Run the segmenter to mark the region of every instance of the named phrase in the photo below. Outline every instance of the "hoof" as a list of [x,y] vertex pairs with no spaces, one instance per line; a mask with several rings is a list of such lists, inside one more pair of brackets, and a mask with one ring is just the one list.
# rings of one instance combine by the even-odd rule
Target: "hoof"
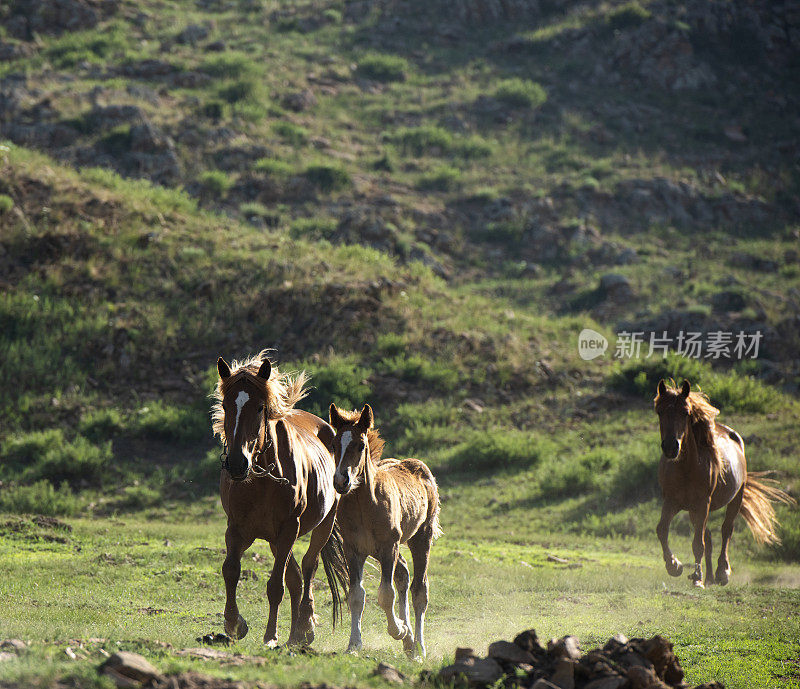
[[674,558],[671,562],[665,563],[666,568],[669,575],[675,577],[679,577],[683,572],[683,566],[681,562]]
[[405,652],[408,657],[412,658],[416,655],[416,651],[417,645],[414,639],[412,634],[409,634],[403,638],[403,648]]
[[224,624],[226,633],[233,639],[238,640],[244,638],[247,634],[249,630],[248,626],[244,618],[240,614],[235,624],[230,624],[227,619]]
[[693,579],[691,576],[690,579],[691,580],[694,587],[697,588],[704,589],[705,587],[704,583],[699,579]]
[[265,646],[270,649],[276,650],[281,647],[277,639],[278,638],[273,637],[268,639],[265,634],[264,642]]
[[354,655],[358,655],[358,654],[362,648],[362,645],[358,644],[359,645],[354,645],[350,645],[349,644],[346,652],[349,654]]
[[728,570],[717,570],[715,577],[716,583],[722,586],[728,585],[731,572],[729,568]]
[[389,632],[390,636],[396,640],[404,640],[409,637],[413,640],[413,633],[411,629],[404,624],[400,628],[399,626],[397,633],[393,634],[394,633]]

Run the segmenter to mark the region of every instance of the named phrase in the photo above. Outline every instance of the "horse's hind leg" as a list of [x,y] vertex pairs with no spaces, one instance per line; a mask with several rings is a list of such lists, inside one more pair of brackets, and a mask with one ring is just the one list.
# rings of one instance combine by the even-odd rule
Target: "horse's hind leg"
[[395,595],[393,584],[393,578],[395,567],[399,554],[399,544],[396,541],[378,553],[378,559],[381,569],[381,579],[378,591],[378,605],[385,612],[387,619],[387,631],[392,638],[401,640],[412,634],[411,629],[401,620],[396,617],[394,609]]
[[666,568],[669,574],[674,577],[680,576],[683,571],[683,564],[675,557],[670,548],[668,542],[669,527],[673,519],[680,509],[671,502],[665,500],[662,507],[661,518],[656,528],[656,532],[661,545]]
[[705,535],[708,531],[707,527],[707,523],[709,515],[710,502],[708,502],[700,509],[690,511],[690,519],[694,527],[694,536],[692,544],[692,548],[695,561],[695,570],[689,577],[695,587],[704,588],[702,569],[702,561],[706,548]]
[[710,529],[706,525],[704,536],[704,541],[705,561],[706,569],[704,583],[706,586],[713,585],[715,581],[713,574],[712,549],[712,537]]
[[[401,619],[408,629],[411,629],[409,605],[409,597],[408,599],[410,577],[407,564],[402,554],[398,554],[398,558],[394,572],[394,583],[397,590],[398,598],[398,603]],[[414,650],[414,639],[409,635],[403,639],[404,649],[407,653]]]
[[225,536],[226,546],[226,556],[222,568],[226,591],[226,599],[224,615],[226,633],[233,639],[240,639],[245,637],[248,632],[248,626],[245,620],[239,613],[236,598],[236,591],[241,571],[241,555],[252,543],[254,539],[245,539],[232,527],[228,526]]
[[734,521],[740,510],[744,493],[744,485],[727,507],[722,527],[722,537],[721,548],[715,575],[716,583],[722,585],[726,585],[729,581],[731,569],[728,557],[728,549],[734,527]]
[[315,618],[314,613],[313,578],[317,570],[320,554],[331,535],[336,515],[336,508],[330,510],[328,514],[312,532],[308,549],[303,557],[301,566],[303,581],[303,596],[300,604],[298,632],[304,637],[305,643],[310,644],[314,641]]
[[408,545],[411,551],[414,567],[414,575],[411,585],[411,592],[415,615],[415,631],[414,638],[420,656],[424,658],[426,654],[424,639],[424,619],[429,599],[429,589],[427,573],[431,546],[433,539],[433,531],[424,525],[409,541]]

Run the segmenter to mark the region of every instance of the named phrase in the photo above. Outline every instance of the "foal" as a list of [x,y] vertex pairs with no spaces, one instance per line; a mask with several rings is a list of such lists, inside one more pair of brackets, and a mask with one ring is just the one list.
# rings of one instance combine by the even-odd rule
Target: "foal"
[[[684,568],[668,546],[669,525],[678,511],[687,510],[694,528],[693,551],[696,566],[690,577],[696,587],[704,587],[701,562],[705,554],[706,568],[705,584],[727,584],[731,573],[728,550],[736,516],[741,513],[758,543],[778,543],[779,539],[775,532],[776,519],[772,501],[795,504],[792,497],[772,485],[772,481],[763,478],[765,472],[747,472],[743,438],[732,429],[715,421],[720,411],[712,406],[701,392],[691,392],[690,382],[684,380],[680,390],[667,385],[661,379],[655,401],[655,410],[659,418],[662,454],[659,466],[659,479],[664,499],[661,516],[656,531],[661,544],[667,571],[672,576],[680,576]],[[726,507],[722,530],[722,543],[716,573],[712,576],[712,551],[711,534],[707,526],[709,512]]]
[[[372,408],[366,404],[361,413],[344,411],[330,404],[330,422],[336,432],[333,445],[337,466],[333,481],[334,487],[341,495],[337,514],[350,574],[348,601],[351,613],[351,634],[347,650],[352,653],[362,647],[361,622],[365,601],[365,591],[362,583],[365,560],[370,555],[378,560],[382,572],[378,593],[378,605],[385,611],[390,636],[403,642],[404,650],[411,656],[416,649],[423,658],[426,650],[423,637],[424,617],[428,602],[428,585],[427,572],[432,541],[440,536],[438,487],[430,470],[421,460],[381,458],[384,442],[375,429]],[[408,600],[409,571],[405,560],[398,550],[401,543],[408,544],[413,559],[414,576],[410,586],[415,614],[415,632],[410,629]],[[395,594],[393,579],[398,589],[401,618],[397,618],[394,611]]]

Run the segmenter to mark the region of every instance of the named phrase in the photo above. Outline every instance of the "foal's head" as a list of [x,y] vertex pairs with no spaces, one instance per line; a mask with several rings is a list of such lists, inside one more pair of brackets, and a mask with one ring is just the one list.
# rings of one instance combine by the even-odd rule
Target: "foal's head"
[[221,356],[217,363],[220,382],[223,432],[227,448],[227,466],[231,479],[241,482],[247,478],[255,460],[256,449],[262,446],[266,431],[267,406],[269,401],[267,384],[272,370],[270,360],[264,360],[255,374],[243,368],[232,374],[230,367]]
[[370,405],[366,404],[361,412],[347,412],[339,409],[335,404],[330,404],[329,419],[336,432],[334,443],[334,456],[337,466],[333,480],[333,484],[336,491],[343,495],[358,486],[369,452],[368,433],[374,424],[374,417]]
[[680,452],[681,444],[687,429],[691,410],[691,405],[689,399],[691,388],[689,381],[684,380],[680,390],[671,386],[667,386],[663,378],[658,385],[658,391],[655,400],[655,410],[659,418],[662,452],[667,459],[676,459]]

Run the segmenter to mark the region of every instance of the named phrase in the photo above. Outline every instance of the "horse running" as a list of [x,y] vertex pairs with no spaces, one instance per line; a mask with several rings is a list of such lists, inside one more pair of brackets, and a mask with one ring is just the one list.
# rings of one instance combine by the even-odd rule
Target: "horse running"
[[[366,404],[361,412],[346,412],[331,404],[330,421],[336,432],[334,450],[337,466],[333,481],[335,489],[341,494],[337,519],[341,529],[350,577],[348,600],[351,614],[351,633],[347,650],[352,653],[362,647],[361,622],[365,601],[365,591],[362,583],[365,560],[370,555],[378,560],[381,570],[381,579],[378,591],[378,604],[386,613],[389,636],[402,641],[406,653],[425,655],[424,618],[428,603],[428,585],[427,572],[432,541],[442,534],[439,523],[439,496],[436,482],[429,468],[421,460],[381,458],[384,442],[373,427],[374,419],[371,407]],[[401,543],[408,544],[413,559],[414,576],[410,586],[415,615],[415,631],[410,628],[408,599],[409,583],[408,565],[398,549]],[[393,580],[399,593],[400,620],[395,614]]]
[[[305,394],[306,375],[302,373],[293,378],[278,371],[262,353],[241,363],[234,361],[232,368],[220,357],[217,364],[219,376],[213,410],[213,429],[225,446],[220,483],[221,502],[227,515],[226,555],[222,569],[226,589],[225,630],[234,639],[244,638],[248,631],[247,623],[237,610],[236,594],[242,553],[258,538],[268,541],[274,557],[274,565],[267,584],[269,615],[263,642],[271,647],[277,646],[277,613],[287,584],[290,593],[291,623],[288,644],[310,643],[314,637],[314,603],[312,584],[320,553],[333,599],[334,625],[340,609],[340,591],[348,588],[347,570],[340,537],[335,522],[338,496],[333,487],[334,461],[332,452],[334,432],[324,420],[293,407]],[[293,555],[295,540],[311,531],[309,547],[299,567]]]
[[[764,478],[765,472],[747,472],[743,438],[732,429],[715,421],[719,412],[701,392],[691,392],[690,382],[684,380],[680,391],[660,380],[655,401],[655,410],[659,418],[662,454],[659,466],[659,479],[664,499],[661,516],[656,531],[662,546],[666,569],[671,576],[680,576],[684,568],[668,546],[669,525],[678,511],[687,510],[694,528],[693,551],[696,566],[689,578],[698,587],[704,587],[701,562],[705,554],[706,566],[705,584],[727,584],[731,573],[728,550],[736,516],[741,513],[758,543],[778,543],[779,539],[775,532],[776,520],[772,501],[794,504],[794,498],[774,486],[774,481]],[[711,534],[707,526],[709,512],[726,507],[722,530],[722,543],[716,573],[712,576],[712,549]]]

